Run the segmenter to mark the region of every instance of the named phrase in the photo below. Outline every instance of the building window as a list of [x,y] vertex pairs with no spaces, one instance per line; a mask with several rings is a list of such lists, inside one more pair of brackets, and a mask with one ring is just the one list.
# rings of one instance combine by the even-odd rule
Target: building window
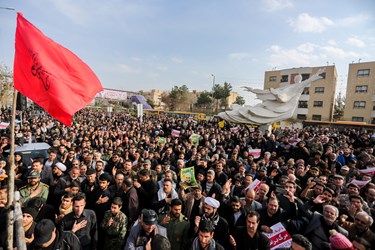
[[312,120],[316,120],[320,121],[321,119],[321,115],[312,115]]
[[323,101],[314,101],[313,106],[314,107],[323,107]]
[[353,108],[356,109],[364,109],[366,106],[366,102],[364,101],[354,101],[354,105]]
[[310,74],[304,74],[300,75],[302,76],[302,81],[307,80],[310,76]]
[[309,87],[305,87],[302,93],[302,95],[309,95]]
[[306,118],[307,118],[305,114],[297,114],[297,119],[302,120],[306,120]]
[[324,87],[315,87],[315,93],[324,93]]
[[281,80],[281,82],[288,82],[288,75],[282,75]]
[[275,76],[270,76],[269,79],[270,82],[275,82],[277,79],[277,77]]
[[360,77],[369,76],[370,74],[370,69],[362,69],[357,71],[357,76]]
[[357,122],[363,122],[364,120],[364,118],[362,117],[352,117],[352,121]]
[[360,86],[356,86],[355,91],[357,93],[367,93],[368,89],[368,86],[366,85],[362,85]]
[[298,106],[298,108],[308,108],[308,102],[306,101],[299,101]]
[[322,79],[326,79],[326,73],[324,73],[326,72],[322,73],[319,75],[320,77],[321,75]]

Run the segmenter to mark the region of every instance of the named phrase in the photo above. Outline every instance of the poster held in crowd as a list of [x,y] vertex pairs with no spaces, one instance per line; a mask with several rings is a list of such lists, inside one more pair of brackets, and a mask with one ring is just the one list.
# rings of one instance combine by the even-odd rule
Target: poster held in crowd
[[185,168],[181,169],[180,176],[181,176],[181,180],[183,183],[185,189],[186,189],[190,187],[197,187],[198,185],[197,180],[196,182],[195,176],[194,167],[188,167],[190,168]]
[[191,142],[193,146],[198,147],[199,145],[199,141],[200,135],[196,134],[192,134],[190,137]]
[[270,242],[270,249],[272,250],[280,248],[289,248],[291,245],[292,240],[291,237],[282,224],[282,223],[279,222],[271,227],[271,229],[274,231],[271,233],[263,233],[269,238]]
[[258,159],[261,155],[261,149],[250,149],[249,148],[248,153],[254,156],[254,159]]

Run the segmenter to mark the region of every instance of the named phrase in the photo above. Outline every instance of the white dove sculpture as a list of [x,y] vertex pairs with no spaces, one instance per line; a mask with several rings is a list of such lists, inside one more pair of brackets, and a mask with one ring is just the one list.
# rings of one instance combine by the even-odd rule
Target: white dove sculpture
[[255,89],[248,87],[244,87],[244,89],[255,94],[257,98],[263,102],[251,107],[243,107],[239,105],[232,105],[233,110],[219,113],[218,116],[226,121],[234,123],[240,123],[260,125],[272,124],[274,122],[284,120],[292,117],[295,110],[298,105],[298,101],[305,87],[311,86],[311,83],[322,78],[320,75],[326,70],[324,69],[319,69],[317,73],[313,75],[309,78],[301,82],[302,78],[301,75],[297,75],[295,79],[296,84],[291,84],[278,88],[272,88],[265,90]]

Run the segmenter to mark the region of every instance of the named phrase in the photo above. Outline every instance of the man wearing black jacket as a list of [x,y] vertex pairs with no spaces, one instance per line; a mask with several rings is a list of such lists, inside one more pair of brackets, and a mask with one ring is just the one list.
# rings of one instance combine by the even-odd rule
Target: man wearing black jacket
[[246,218],[246,228],[241,228],[235,236],[235,241],[234,246],[235,244],[236,249],[247,250],[257,249],[268,250],[270,249],[270,242],[268,238],[258,230],[258,228],[260,221],[260,214],[256,211],[248,211]]
[[67,231],[59,232],[52,221],[47,219],[42,219],[36,226],[34,232],[34,240],[32,243],[32,249],[37,250],[48,249],[71,249],[80,250],[82,249],[81,244],[78,238],[73,232]]

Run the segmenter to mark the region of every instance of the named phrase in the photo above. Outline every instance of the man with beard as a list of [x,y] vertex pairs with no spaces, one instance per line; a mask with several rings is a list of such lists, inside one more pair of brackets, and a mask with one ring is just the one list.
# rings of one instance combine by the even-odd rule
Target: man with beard
[[190,192],[186,194],[184,190],[184,186],[183,182],[180,182],[180,189],[178,190],[179,198],[185,203],[185,207],[184,214],[188,219],[190,222],[190,231],[189,235],[193,235],[194,231],[194,223],[196,216],[203,214],[204,210],[204,201],[205,197],[202,194],[202,189],[200,185],[197,186],[192,188]]
[[52,171],[53,177],[54,178],[53,185],[49,187],[49,194],[48,201],[46,201],[50,204],[56,204],[57,201],[58,203],[58,196],[56,199],[55,190],[56,186],[61,178],[65,177],[65,176],[64,172],[67,170],[66,166],[62,163],[61,162],[57,162],[57,163],[53,165]]
[[154,196],[157,191],[157,184],[150,178],[150,174],[148,170],[144,169],[143,169],[138,172],[139,183],[136,179],[133,184],[137,191],[138,197],[139,197],[140,205],[141,208],[151,208],[153,199]]
[[96,250],[97,248],[98,237],[97,224],[97,220],[94,211],[85,208],[86,204],[86,196],[82,193],[78,193],[73,199],[73,212],[66,215],[63,219],[61,225],[61,230],[66,231],[71,231],[77,236],[80,241],[83,250]]
[[346,220],[348,216],[344,214],[340,216],[340,220],[339,224],[345,229],[347,230],[349,234],[348,238],[352,241],[357,237],[361,237],[373,245],[375,244],[375,235],[370,228],[373,223],[373,219],[370,215],[363,211],[360,211],[355,215],[354,222],[350,222]]
[[57,214],[56,212],[56,217],[55,222],[57,226],[60,222],[61,222],[65,215],[70,214],[68,213],[72,212],[73,206],[73,194],[71,193],[65,193],[61,199],[61,203],[59,207]]
[[316,212],[312,213],[309,209],[315,204],[323,203],[325,200],[325,195],[319,195],[312,201],[308,202],[303,206],[301,210],[306,213],[305,217],[310,221],[304,231],[304,235],[309,239],[313,246],[313,249],[329,249],[329,236],[330,238],[329,230],[335,229],[338,232],[348,237],[347,231],[341,227],[336,223],[336,219],[338,218],[339,212],[337,208],[331,205],[327,205],[323,207],[323,214],[318,213]]
[[167,229],[167,234],[171,244],[172,248],[178,250],[183,250],[187,248],[188,236],[190,225],[187,218],[181,213],[182,209],[182,201],[178,199],[172,199],[170,207],[170,211],[163,215],[159,219],[159,224],[163,226]]
[[122,201],[120,197],[115,197],[111,205],[110,210],[106,211],[104,217],[103,221],[101,222],[101,226],[102,230],[105,234],[104,239],[104,243],[105,249],[110,250],[115,250],[122,249],[125,243],[125,237],[127,230],[127,225],[128,221],[126,215],[122,212],[120,210],[122,206]]
[[157,234],[167,237],[167,232],[165,228],[157,224],[158,218],[157,214],[153,210],[149,209],[143,209],[139,219],[139,223],[133,226],[131,230],[125,246],[124,250],[145,250],[147,242],[151,239]]
[[125,177],[123,185],[123,193],[121,197],[123,201],[122,211],[124,212],[128,219],[128,223],[129,229],[137,219],[139,212],[139,202],[137,192],[135,188],[133,186],[133,181],[131,177]]
[[246,227],[240,229],[235,237],[235,241],[234,245],[235,245],[237,249],[256,250],[256,249],[269,250],[270,248],[270,240],[263,234],[258,229],[260,221],[260,214],[256,211],[249,211],[246,216]]
[[36,222],[34,221],[37,215],[37,213],[36,209],[28,207],[24,207],[22,210],[23,218],[22,222],[25,235],[25,242],[28,248],[34,239],[34,231],[36,224]]
[[95,205],[93,210],[95,211],[98,223],[101,223],[102,220],[105,212],[110,208],[110,202],[109,200],[111,195],[109,190],[108,189],[109,184],[111,180],[111,176],[107,173],[103,173],[99,178],[99,183],[98,187],[94,190],[93,194],[95,202]]
[[46,201],[48,197],[49,191],[48,185],[45,184],[41,182],[40,173],[35,171],[31,171],[27,177],[28,181],[28,185],[25,186],[19,189],[21,198],[20,201],[22,205],[22,206],[26,206],[27,203],[30,198],[36,197],[40,197],[44,199],[44,201]]
[[34,232],[34,240],[32,244],[32,249],[37,250],[41,250],[64,249],[68,249],[81,250],[82,248],[79,239],[75,236],[73,232],[69,231],[61,231],[57,230],[53,222],[47,219],[42,219],[36,226]]
[[224,250],[225,248],[215,241],[214,236],[215,226],[213,222],[211,221],[201,221],[199,224],[198,232],[198,236],[193,240],[191,250]]
[[226,249],[229,249],[229,227],[228,222],[224,218],[219,215],[217,211],[220,206],[220,202],[217,200],[211,197],[206,197],[204,201],[204,212],[202,216],[196,216],[195,221],[195,232],[198,232],[200,222],[203,221],[208,220],[213,222],[215,227],[214,234],[214,239]]
[[254,190],[250,188],[249,187],[246,191],[245,196],[245,203],[244,207],[246,211],[254,211],[262,209],[262,204],[259,202],[255,200],[256,194]]
[[68,175],[61,178],[59,180],[54,191],[55,199],[60,200],[64,193],[65,194],[67,192],[71,192],[71,185],[74,180],[78,180],[80,173],[79,167],[75,166],[73,167],[72,167]]
[[52,168],[50,167],[46,167],[42,165],[43,158],[36,158],[38,159],[34,159],[31,165],[31,169],[30,172],[32,171],[37,172],[40,174],[41,182],[42,182],[50,186],[54,185],[53,184],[53,179]]
[[348,165],[349,160],[355,160],[356,158],[352,153],[350,148],[349,147],[345,147],[343,150],[343,154],[341,154],[337,157],[336,161],[340,163],[342,165],[340,166]]
[[172,200],[178,198],[178,196],[177,192],[173,189],[172,184],[173,181],[169,179],[164,179],[163,184],[163,189],[159,189],[159,190],[155,195],[153,199],[153,207],[154,209],[159,215],[168,211],[168,207],[170,204]]
[[124,181],[124,175],[122,173],[118,172],[115,176],[115,183],[108,188],[111,194],[111,198],[116,197],[121,197],[123,192],[122,186]]
[[227,220],[229,227],[229,231],[231,235],[233,235],[239,227],[245,227],[246,213],[246,211],[251,211],[249,210],[245,210],[242,206],[240,199],[238,196],[234,196],[230,198],[229,203],[230,204],[226,205],[223,211],[223,217]]
[[[105,167],[105,172],[112,173],[117,173],[115,172],[119,169],[121,169],[122,162],[123,160],[118,152],[114,152],[112,156],[108,161],[107,165]],[[103,168],[104,166],[104,162],[100,161],[103,163]],[[98,160],[97,162],[99,162]]]
[[123,166],[122,168],[117,170],[117,173],[120,172],[126,177],[136,178],[137,177],[137,173],[132,169],[132,161],[130,160],[125,160],[124,164],[123,162]]
[[89,209],[93,209],[95,204],[94,195],[94,191],[98,186],[98,180],[96,177],[96,173],[95,169],[91,168],[89,168],[86,172],[86,178],[81,184],[81,190],[86,196],[87,205],[85,206]]
[[259,210],[261,231],[264,232],[268,233],[272,233],[272,231],[271,227],[276,224],[280,222],[284,224],[293,216],[295,215],[296,211],[296,207],[294,203],[294,195],[290,192],[288,192],[284,195],[286,195],[290,203],[290,210],[287,212],[283,210],[283,209],[279,207],[279,200],[275,197],[270,197],[267,202],[266,208]]

